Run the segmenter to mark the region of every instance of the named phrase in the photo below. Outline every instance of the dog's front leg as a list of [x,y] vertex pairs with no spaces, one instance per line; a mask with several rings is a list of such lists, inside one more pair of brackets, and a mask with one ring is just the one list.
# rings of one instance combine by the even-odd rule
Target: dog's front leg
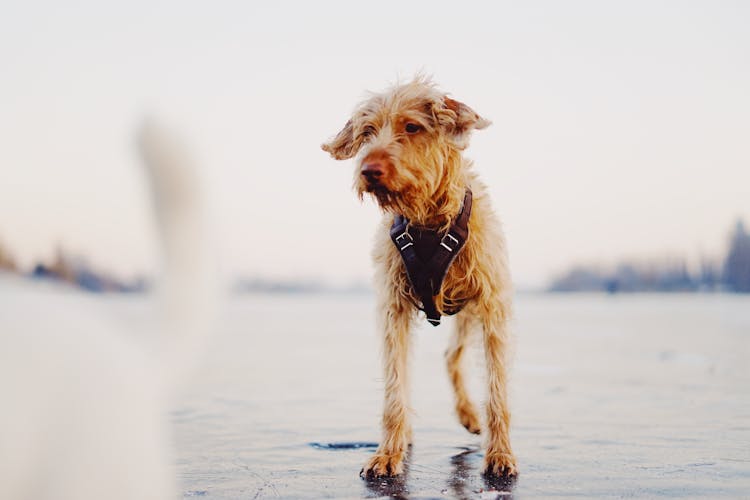
[[508,337],[507,324],[509,309],[499,300],[482,308],[483,339],[487,368],[488,395],[487,406],[487,417],[488,437],[483,472],[487,474],[512,476],[517,474],[516,460],[512,451],[509,434],[510,422],[510,414],[507,401],[505,355]]
[[379,310],[383,317],[381,326],[383,345],[383,361],[385,388],[382,427],[382,440],[377,450],[361,471],[363,477],[395,476],[404,473],[404,460],[411,437],[411,430],[409,421],[408,362],[411,323],[414,314],[411,305],[391,303],[382,305]]

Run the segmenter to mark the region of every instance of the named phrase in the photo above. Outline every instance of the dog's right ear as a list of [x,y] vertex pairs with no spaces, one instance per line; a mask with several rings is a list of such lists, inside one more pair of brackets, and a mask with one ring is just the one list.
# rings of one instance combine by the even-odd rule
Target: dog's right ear
[[362,142],[361,136],[355,138],[353,124],[350,118],[339,133],[331,140],[321,145],[322,149],[330,154],[334,159],[343,160],[351,158],[357,153],[361,146]]

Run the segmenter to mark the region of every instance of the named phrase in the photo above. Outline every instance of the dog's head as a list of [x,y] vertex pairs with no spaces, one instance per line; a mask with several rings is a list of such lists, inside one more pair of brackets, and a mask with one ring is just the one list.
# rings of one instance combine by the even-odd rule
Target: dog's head
[[361,198],[366,193],[373,195],[381,207],[404,213],[404,205],[412,206],[422,200],[432,200],[445,194],[462,181],[460,152],[468,146],[469,138],[473,130],[486,128],[491,123],[466,105],[440,92],[428,79],[418,78],[409,83],[396,86],[382,94],[375,94],[359,105],[344,127],[333,139],[322,145],[322,149],[330,153],[333,158],[341,160],[357,157],[354,187]]

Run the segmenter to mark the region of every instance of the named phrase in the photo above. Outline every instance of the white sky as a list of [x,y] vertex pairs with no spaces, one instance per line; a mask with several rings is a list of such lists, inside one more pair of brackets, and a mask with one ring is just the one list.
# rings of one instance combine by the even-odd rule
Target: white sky
[[506,228],[515,280],[522,285],[535,285],[574,262],[637,256],[720,254],[735,217],[750,219],[750,5],[740,1],[516,2],[265,2],[130,2],[15,2],[4,7],[0,22],[0,237],[26,265],[49,254],[56,241],[121,274],[152,269],[154,248],[143,183],[131,145],[135,126],[146,111],[161,111],[179,126],[206,168],[205,181],[214,202],[223,267],[231,273],[280,277],[310,276],[340,281],[370,277],[369,249],[379,214],[371,202],[360,204],[351,190],[352,162],[333,162],[318,145],[338,130],[365,90],[377,90],[424,69],[445,89],[495,123],[476,135],[468,153],[488,185]]

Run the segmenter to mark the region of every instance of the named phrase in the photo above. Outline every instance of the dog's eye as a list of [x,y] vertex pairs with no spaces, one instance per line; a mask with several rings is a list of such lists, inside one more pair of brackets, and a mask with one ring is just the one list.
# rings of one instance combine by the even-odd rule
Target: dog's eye
[[405,131],[409,134],[415,134],[422,130],[421,126],[415,123],[407,123],[405,126]]

